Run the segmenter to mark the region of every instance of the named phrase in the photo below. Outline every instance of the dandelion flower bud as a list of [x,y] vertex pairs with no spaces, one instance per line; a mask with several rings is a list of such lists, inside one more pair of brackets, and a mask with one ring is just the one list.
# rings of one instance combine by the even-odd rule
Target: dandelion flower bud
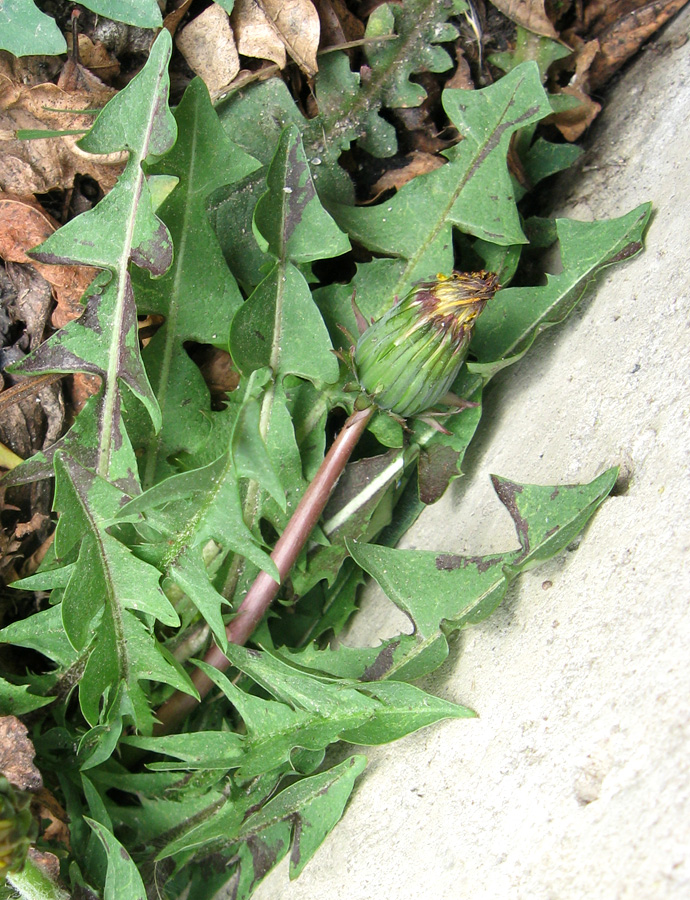
[[439,274],[436,280],[416,285],[408,294],[362,334],[356,346],[354,358],[355,370],[359,384],[376,406],[404,418],[424,414],[448,393],[465,359],[476,318],[499,288],[497,275],[481,271],[476,273],[454,273],[448,277]]
[[36,834],[36,826],[29,808],[31,795],[26,792],[15,789],[4,776],[0,776],[0,878],[8,871],[21,870],[29,847]]

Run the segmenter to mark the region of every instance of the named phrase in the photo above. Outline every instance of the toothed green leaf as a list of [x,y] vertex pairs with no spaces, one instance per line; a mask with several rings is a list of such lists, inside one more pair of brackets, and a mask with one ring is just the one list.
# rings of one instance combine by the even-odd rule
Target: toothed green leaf
[[171,37],[165,29],[158,37],[141,72],[103,108],[88,135],[79,142],[80,149],[93,154],[129,150],[127,166],[113,190],[91,210],[74,219],[50,236],[33,254],[40,262],[89,265],[105,270],[88,290],[85,312],[46,341],[14,368],[25,375],[52,372],[84,372],[101,377],[103,384],[100,399],[81,414],[96,417],[97,448],[87,446],[83,455],[77,442],[70,448],[85,466],[94,466],[100,475],[115,481],[132,470],[134,461],[128,438],[123,437],[122,417],[123,413],[122,390],[126,387],[146,409],[155,430],[161,427],[161,413],[141,360],[135,304],[129,272],[130,261],[159,277],[169,268],[174,251],[167,228],[154,213],[143,165],[169,150],[176,139],[176,125],[167,105],[169,86],[167,66],[171,51]]

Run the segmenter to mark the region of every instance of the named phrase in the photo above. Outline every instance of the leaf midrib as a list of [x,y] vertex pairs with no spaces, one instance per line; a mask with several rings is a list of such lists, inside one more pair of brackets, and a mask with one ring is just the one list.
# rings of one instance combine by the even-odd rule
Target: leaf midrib
[[[142,193],[145,176],[142,165],[147,155],[155,120],[159,113],[157,101],[150,105],[144,138],[134,160],[130,154],[128,168],[135,167],[135,187],[125,234],[125,242],[122,248],[116,271],[118,281],[116,310],[114,326],[115,339],[110,347],[104,394],[103,424],[100,430],[97,473],[107,479],[110,473],[114,418],[114,413],[119,390],[117,381],[119,370],[120,347],[125,337],[122,333],[126,290],[129,279],[128,268],[132,248],[138,208]],[[167,76],[167,67],[160,67],[156,77],[156,97],[162,80]]]

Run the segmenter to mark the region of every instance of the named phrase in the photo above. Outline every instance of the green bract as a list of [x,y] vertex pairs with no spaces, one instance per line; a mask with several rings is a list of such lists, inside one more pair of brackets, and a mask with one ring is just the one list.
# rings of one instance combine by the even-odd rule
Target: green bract
[[470,274],[454,273],[449,277],[439,275],[435,281],[419,284],[381,318],[364,331],[357,344],[354,359],[357,378],[362,388],[376,405],[401,417],[415,416],[427,412],[448,392],[458,375],[467,353],[475,319],[498,289],[498,277],[493,273],[479,272]]

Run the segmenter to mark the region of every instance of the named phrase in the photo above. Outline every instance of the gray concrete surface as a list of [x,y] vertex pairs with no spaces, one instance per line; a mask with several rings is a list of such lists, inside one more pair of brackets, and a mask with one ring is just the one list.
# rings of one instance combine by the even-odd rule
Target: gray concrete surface
[[[690,9],[667,28],[656,51],[646,51],[607,97],[605,114],[594,128],[584,168],[562,187],[561,212],[579,220],[620,215],[649,198],[656,209],[643,256],[605,273],[595,294],[567,324],[546,334],[523,362],[500,376],[489,393],[481,430],[466,462],[467,478],[424,515],[403,546],[463,552],[502,550],[513,544],[511,523],[490,489],[488,472],[537,483],[588,481],[612,463],[622,462],[633,470],[628,492],[605,502],[577,548],[522,578],[492,619],[463,633],[453,646],[450,661],[423,686],[478,710],[478,720],[443,723],[388,747],[365,750],[371,761],[342,821],[298,880],[288,885],[287,865],[281,865],[256,892],[256,900],[401,900],[412,897],[483,900],[687,900],[690,896],[690,528],[689,430],[690,186],[690,42],[676,46],[690,27]],[[374,621],[378,637],[394,633],[400,622],[387,600],[373,589],[349,640],[367,642]]]

